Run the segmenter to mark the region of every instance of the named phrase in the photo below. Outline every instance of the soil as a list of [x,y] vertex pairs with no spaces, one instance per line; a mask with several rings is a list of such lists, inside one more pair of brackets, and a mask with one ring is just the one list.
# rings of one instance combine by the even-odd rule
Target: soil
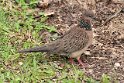
[[93,44],[89,47],[88,52],[90,52],[90,54],[89,55],[83,54],[85,56],[82,56],[83,60],[89,64],[91,66],[84,70],[86,74],[86,75],[91,76],[95,79],[98,80],[100,80],[101,76],[103,73],[108,74],[112,79],[110,80],[117,80],[121,83],[124,83],[124,13],[122,12],[121,12],[114,18],[109,21],[108,21],[106,25],[102,25],[105,21],[107,19],[111,16],[115,14],[120,8],[124,8],[124,2],[120,3],[117,3],[116,0],[92,0],[92,2],[89,0],[84,0],[86,1],[80,0],[53,0],[49,5],[47,8],[40,10],[50,11],[54,12],[54,15],[50,17],[49,18],[46,23],[47,23],[50,25],[54,25],[57,29],[60,34],[62,34],[69,30],[72,25],[78,23],[78,21],[82,15],[83,14],[84,14],[86,10],[90,11],[91,10],[93,11],[97,20],[93,20],[93,23],[95,26],[94,30],[93,28],[94,33],[94,37]]

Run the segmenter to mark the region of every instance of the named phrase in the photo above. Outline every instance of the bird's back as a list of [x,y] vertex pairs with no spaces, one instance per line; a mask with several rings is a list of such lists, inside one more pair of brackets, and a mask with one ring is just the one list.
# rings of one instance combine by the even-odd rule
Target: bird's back
[[56,53],[58,51],[58,53],[69,53],[69,54],[76,51],[83,49],[88,43],[89,39],[89,37],[85,30],[81,28],[79,26],[75,27],[69,30],[62,38],[58,40],[59,42],[55,44],[59,44],[54,47],[58,46],[58,49],[57,48]]

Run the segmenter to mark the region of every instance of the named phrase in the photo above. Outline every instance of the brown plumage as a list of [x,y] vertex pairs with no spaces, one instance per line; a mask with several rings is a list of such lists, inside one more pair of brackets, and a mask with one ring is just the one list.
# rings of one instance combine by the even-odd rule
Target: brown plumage
[[19,53],[37,52],[47,52],[53,54],[69,54],[71,58],[77,58],[77,60],[79,60],[78,62],[82,65],[84,64],[80,62],[80,55],[91,45],[93,37],[92,29],[91,27],[90,20],[84,17],[83,17],[81,21],[80,20],[80,25],[78,25],[74,26],[61,37],[55,41],[52,42],[48,44],[42,45],[44,46],[36,47],[32,48],[19,51]]

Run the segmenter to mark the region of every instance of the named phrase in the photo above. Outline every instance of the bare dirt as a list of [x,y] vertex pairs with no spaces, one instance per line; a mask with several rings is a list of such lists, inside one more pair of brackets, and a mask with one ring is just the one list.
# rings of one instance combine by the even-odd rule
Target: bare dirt
[[91,66],[84,70],[86,74],[86,75],[91,76],[97,80],[100,80],[102,74],[104,73],[109,75],[112,79],[113,80],[117,80],[121,83],[124,83],[124,13],[122,12],[119,13],[118,16],[117,16],[109,21],[108,21],[106,25],[102,25],[105,21],[107,19],[114,14],[121,8],[124,8],[124,2],[120,3],[117,3],[116,0],[114,0],[111,2],[110,2],[111,0],[91,0],[87,0],[83,1],[79,0],[53,0],[49,5],[47,8],[40,10],[50,11],[54,12],[54,15],[48,18],[47,23],[50,25],[54,25],[57,29],[60,34],[62,34],[67,31],[70,27],[72,25],[78,23],[78,21],[80,18],[83,13],[84,15],[85,10],[91,10],[95,13],[95,17],[99,20],[95,21],[95,19],[93,22],[96,27],[96,28],[92,29],[94,30],[94,38],[93,45],[88,49],[90,53],[90,55],[82,54],[85,56],[82,56],[83,60],[89,64]]

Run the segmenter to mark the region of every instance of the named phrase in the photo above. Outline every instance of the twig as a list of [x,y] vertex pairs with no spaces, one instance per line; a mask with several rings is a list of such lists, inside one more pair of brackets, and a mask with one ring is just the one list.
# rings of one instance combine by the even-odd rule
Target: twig
[[82,4],[80,0],[76,0],[80,6]]
[[108,58],[105,57],[89,57],[93,59],[105,60]]
[[118,11],[113,15],[108,18],[102,25],[106,25],[110,20],[118,16],[118,14],[123,10],[121,9]]

